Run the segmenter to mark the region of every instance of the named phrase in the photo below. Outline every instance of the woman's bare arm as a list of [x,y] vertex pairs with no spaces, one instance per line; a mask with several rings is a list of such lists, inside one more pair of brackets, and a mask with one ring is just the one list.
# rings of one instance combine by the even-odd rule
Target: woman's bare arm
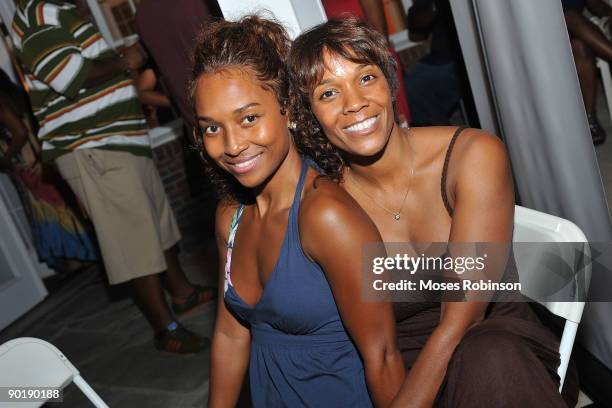
[[210,388],[208,406],[212,408],[225,407],[234,407],[238,400],[247,368],[250,352],[250,330],[243,325],[227,310],[224,300],[224,266],[226,258],[227,238],[232,217],[235,207],[219,204],[216,217],[216,239],[219,252],[220,267],[219,290],[217,312],[217,317],[213,334],[211,356],[211,365]]
[[361,299],[361,268],[363,243],[381,242],[381,238],[375,226],[347,193],[328,182],[318,181],[317,186],[316,198],[304,198],[300,219],[300,225],[307,225],[307,228],[301,228],[304,251],[322,267],[329,282],[343,322],[355,343],[364,363],[367,385],[374,404],[378,407],[388,407],[404,379],[404,369],[402,359],[396,345],[395,322],[391,303],[366,301]]
[[612,7],[604,1],[600,0],[586,0],[585,4],[587,9],[593,14],[599,17],[612,17]]
[[573,9],[569,9],[564,13],[567,29],[571,36],[582,41],[599,57],[612,62],[612,43],[597,26],[582,14]]
[[[456,167],[457,175],[454,191],[455,201],[449,243],[490,242],[509,243],[512,238],[514,199],[512,178],[505,147],[496,137],[485,132],[471,129],[459,140],[466,143]],[[427,341],[407,376],[401,390],[393,404],[397,407],[431,407],[446,374],[448,364],[455,349],[468,329],[483,319],[488,302],[447,302],[442,305],[441,321]]]
[[169,107],[171,104],[169,98],[164,94],[155,90],[157,82],[157,78],[154,71],[151,69],[145,69],[138,77],[136,84],[138,92],[138,97],[141,103],[157,107]]

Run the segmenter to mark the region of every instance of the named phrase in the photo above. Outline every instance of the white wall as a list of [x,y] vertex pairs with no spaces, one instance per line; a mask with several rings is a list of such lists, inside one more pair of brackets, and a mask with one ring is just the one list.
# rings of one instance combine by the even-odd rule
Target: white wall
[[1,0],[0,3],[0,16],[4,22],[7,28],[11,28],[10,27],[15,9],[15,6],[12,0]]
[[326,21],[326,17],[322,6],[320,0],[294,0],[290,1],[282,0],[246,0],[238,2],[234,0],[219,0],[218,3],[226,20],[236,20],[247,14],[265,12],[266,10],[272,13],[272,16],[284,25],[292,39],[296,37],[303,31],[315,25]]
[[[0,0],[0,18],[9,32],[10,32],[10,29],[15,8],[13,2],[9,0]],[[9,56],[4,43],[0,41],[0,68],[6,72],[15,82],[16,80],[16,76],[13,70],[11,65]]]

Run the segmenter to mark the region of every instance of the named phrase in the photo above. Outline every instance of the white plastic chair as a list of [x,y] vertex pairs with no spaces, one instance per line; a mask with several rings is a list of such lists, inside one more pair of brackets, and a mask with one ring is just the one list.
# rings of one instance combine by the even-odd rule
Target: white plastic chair
[[[78,369],[65,357],[63,353],[50,343],[36,338],[23,337],[8,341],[0,346],[0,387],[49,387],[63,389],[73,381],[96,408],[108,408],[108,406],[80,375]],[[45,402],[0,403],[0,407],[40,407]]]
[[[588,242],[583,232],[572,222],[555,216],[522,207],[516,205],[515,209],[513,242]],[[557,372],[560,378],[559,392],[562,389],[579,323],[581,319],[585,302],[539,302],[552,313],[566,320],[560,344],[560,364]],[[540,278],[547,279],[546,275],[538,275],[538,264],[532,259],[523,259],[515,257],[521,283],[524,278],[531,280]],[[583,277],[585,281],[576,281],[576,286],[585,293],[588,289],[591,273],[591,265],[587,262],[583,275],[576,274],[576,278]],[[557,254],[566,259],[577,255],[572,248],[565,253]],[[585,245],[585,255],[587,259],[591,256],[588,245]],[[573,265],[571,258],[567,264]],[[564,247],[558,247],[562,251]],[[527,297],[530,293],[524,293]]]

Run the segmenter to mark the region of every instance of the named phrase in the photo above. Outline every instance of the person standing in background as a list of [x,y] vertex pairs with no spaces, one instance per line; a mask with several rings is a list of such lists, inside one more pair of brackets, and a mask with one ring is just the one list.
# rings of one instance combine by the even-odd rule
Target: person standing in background
[[406,73],[405,80],[406,85],[409,90],[409,101],[413,115],[413,126],[449,125],[451,113],[458,105],[461,99],[468,90],[467,77],[465,70],[450,4],[448,0],[415,0],[408,11],[407,22],[410,39],[414,41],[424,41],[431,36],[431,45],[430,52],[422,58]]
[[207,348],[209,341],[181,326],[175,319],[165,299],[164,288],[172,296],[172,310],[178,315],[214,298],[214,292],[191,284],[186,278],[178,262],[177,245],[180,235],[159,175],[153,161],[146,124],[133,82],[128,72],[143,65],[143,56],[137,47],[126,48],[123,59],[113,51],[92,24],[83,20],[70,3],[39,0],[18,0],[12,26],[12,36],[18,57],[24,63],[32,108],[39,125],[38,137],[42,144],[42,160],[55,163],[61,174],[84,206],[94,225],[109,282],[113,284],[130,282],[136,301],[155,332],[154,343],[159,350],[181,353],[199,352]]
[[138,98],[143,107],[148,126],[152,128],[159,126],[160,122],[160,113],[163,120],[169,117],[173,120],[172,109],[172,103],[169,98],[160,86],[160,81],[159,81],[154,68],[150,64],[150,60],[147,60],[148,64],[140,68],[139,73],[132,72],[138,93]]
[[137,30],[141,43],[155,63],[157,70],[169,93],[173,103],[177,107],[184,124],[182,141],[184,150],[188,152],[184,156],[189,185],[192,195],[197,195],[202,192],[201,173],[201,163],[193,148],[194,142],[192,135],[194,126],[193,113],[188,97],[188,85],[191,73],[191,55],[199,29],[211,18],[221,18],[221,13],[216,2],[206,0],[142,0],[137,6],[135,18]]
[[211,10],[204,0],[143,0],[138,4],[135,17],[137,30],[141,41],[149,54],[153,59],[162,76],[187,128],[190,136],[194,125],[193,112],[188,99],[188,85],[191,73],[191,54],[199,29],[211,16]]
[[583,15],[585,8],[595,16],[608,19],[608,22],[612,17],[612,7],[600,0],[561,0],[575,63],[593,143],[597,145],[605,142],[606,134],[596,116],[596,92],[598,84],[598,77],[595,56],[599,57],[612,63],[612,43],[604,34],[601,29]]

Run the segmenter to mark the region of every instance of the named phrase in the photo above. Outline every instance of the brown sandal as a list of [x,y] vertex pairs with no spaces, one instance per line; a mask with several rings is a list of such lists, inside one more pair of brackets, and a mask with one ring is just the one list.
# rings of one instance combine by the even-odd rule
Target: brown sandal
[[154,340],[155,347],[159,350],[172,353],[185,354],[190,354],[197,353],[206,349],[210,346],[210,339],[203,337],[192,332],[175,322],[173,322],[171,328],[164,329],[156,334]]
[[198,285],[194,285],[194,289],[192,293],[186,297],[181,298],[176,296],[172,298],[171,308],[175,315],[182,315],[194,309],[199,306],[210,302],[216,299],[217,295],[216,289],[211,287],[205,287]]

